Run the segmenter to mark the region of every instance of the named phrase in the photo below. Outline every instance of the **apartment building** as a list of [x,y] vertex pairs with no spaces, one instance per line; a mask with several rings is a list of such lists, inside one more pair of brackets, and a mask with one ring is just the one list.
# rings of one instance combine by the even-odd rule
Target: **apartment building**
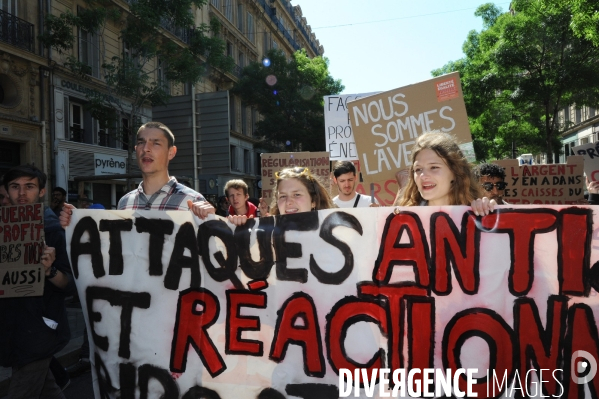
[[47,127],[47,114],[46,109],[49,71],[44,67],[47,63],[43,49],[39,44],[37,36],[40,32],[40,16],[39,3],[13,0],[0,0],[0,176],[12,167],[26,162],[34,165],[47,172],[50,167],[49,157],[50,151],[46,151],[51,145]]
[[565,163],[567,156],[574,155],[572,148],[581,145],[589,143],[599,142],[599,113],[597,108],[584,106],[585,107],[577,108],[573,105],[559,111],[559,119],[568,126],[562,134],[561,140],[563,147],[563,152],[559,157],[559,162]]
[[210,0],[209,5],[197,11],[198,23],[206,23],[212,18],[218,19],[222,27],[220,34],[226,45],[225,53],[234,60],[235,65],[231,72],[224,72],[213,69],[200,83],[181,95],[174,96],[166,107],[153,107],[153,119],[162,121],[172,128],[177,140],[178,154],[171,163],[171,173],[186,178],[190,184],[210,199],[214,200],[223,193],[224,184],[230,179],[243,179],[248,185],[251,197],[260,197],[260,138],[255,136],[255,123],[260,117],[256,110],[246,105],[229,91],[238,80],[242,69],[249,63],[262,60],[267,51],[273,48],[281,49],[288,56],[303,47],[311,57],[322,55],[324,51],[304,17],[299,5],[292,6],[288,0]]

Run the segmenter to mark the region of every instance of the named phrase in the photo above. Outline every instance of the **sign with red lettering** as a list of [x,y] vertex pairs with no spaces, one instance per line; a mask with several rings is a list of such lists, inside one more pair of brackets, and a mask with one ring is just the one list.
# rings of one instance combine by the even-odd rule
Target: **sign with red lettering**
[[433,130],[438,130],[449,133],[455,136],[465,157],[474,163],[475,157],[458,71],[422,82],[352,101],[347,104],[350,119],[358,154],[358,158],[362,165],[362,176],[366,184],[375,183],[384,184],[383,182],[394,179],[394,173],[410,166],[411,150],[417,137],[423,133]]
[[589,143],[579,146],[575,147],[572,149],[576,155],[582,156],[584,160],[584,171],[589,181],[599,181],[599,141],[594,143]]
[[583,160],[582,156],[569,156],[566,164],[519,165],[518,160],[513,159],[503,160],[492,162],[503,167],[506,173],[505,180],[508,184],[504,198],[509,204],[575,204],[584,199],[584,189]]
[[[596,206],[501,206],[487,217],[475,216],[469,207],[419,207],[404,208],[348,208],[253,219],[238,228],[219,218],[202,222],[187,211],[75,211],[66,234],[73,272],[85,314],[92,351],[91,358],[96,397],[154,397],[177,398],[346,398],[345,376],[354,376],[356,397],[390,396],[415,397],[414,391],[436,392],[427,370],[437,371],[461,398],[467,388],[482,398],[533,396],[580,398],[595,398],[599,392],[599,378],[595,378],[599,356],[597,325],[599,310],[599,239],[595,233],[599,220]],[[388,379],[404,376],[392,385]]]
[[2,238],[0,245],[0,298],[31,296],[42,296],[44,287],[45,275],[40,260],[43,253],[44,237],[43,212],[43,203],[34,204],[0,207],[0,234]]
[[276,180],[275,173],[283,169],[293,167],[308,167],[313,176],[318,176],[327,189],[330,190],[330,164],[328,152],[286,152],[284,153],[261,153],[261,160],[262,192],[262,198],[270,200],[274,197],[273,191]]

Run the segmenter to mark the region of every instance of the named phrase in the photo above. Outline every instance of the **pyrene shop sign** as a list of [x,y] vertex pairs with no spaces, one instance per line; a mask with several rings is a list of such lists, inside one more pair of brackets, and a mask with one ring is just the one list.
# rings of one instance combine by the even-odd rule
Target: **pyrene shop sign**
[[126,158],[124,157],[105,155],[107,154],[100,154],[96,153],[94,155],[95,175],[105,175],[122,174],[126,172]]

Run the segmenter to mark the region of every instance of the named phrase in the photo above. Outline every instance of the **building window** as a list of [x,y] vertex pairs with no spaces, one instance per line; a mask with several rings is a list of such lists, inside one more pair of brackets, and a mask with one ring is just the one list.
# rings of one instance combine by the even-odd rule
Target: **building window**
[[272,42],[272,48],[274,49],[278,49],[278,45],[276,41],[274,39]]
[[256,173],[258,173],[259,174],[261,170],[261,158],[260,153],[256,152],[257,153],[254,153],[255,164],[254,162]]
[[211,4],[216,8],[219,9],[219,0],[211,0]]
[[233,44],[231,42],[227,41],[226,48],[226,55],[229,57],[233,58]]
[[231,145],[230,148],[230,166],[232,171],[238,170],[237,161],[237,149],[235,146]]
[[236,116],[235,99],[232,95],[229,98],[229,103],[230,123],[230,128],[232,131],[236,131]]
[[243,104],[242,103],[241,110],[241,132],[243,135],[247,135],[248,133],[247,126],[247,115],[248,107]]
[[243,8],[242,4],[238,4],[237,9],[237,27],[242,33],[243,31]]
[[253,136],[255,133],[257,129],[256,128],[257,118],[258,120],[257,110],[253,109],[251,109],[251,125],[250,136]]
[[69,140],[79,142],[84,142],[84,128],[83,107],[79,104],[70,102],[70,125],[70,131]]
[[247,173],[251,173],[251,166],[250,151],[244,149],[244,172]]
[[247,15],[247,36],[249,40],[253,43],[255,42],[254,18],[252,14],[248,12]]
[[244,68],[245,66],[245,59],[244,54],[243,52],[239,52],[238,55],[238,63],[239,67]]
[[120,123],[120,138],[121,146],[123,150],[128,150],[129,148],[130,134],[130,122],[128,118],[124,117],[122,117]]
[[224,10],[224,14],[227,19],[232,22],[233,20],[233,9],[232,0],[224,0],[224,6],[223,4]]
[[[85,73],[94,77],[99,78],[99,39],[98,35],[83,29],[78,29],[78,61],[87,66]],[[78,8],[79,12],[82,8]]]
[[169,83],[166,76],[166,61],[160,60],[159,58],[158,62],[157,75],[157,81],[158,85],[164,89],[165,91],[169,92]]
[[270,39],[269,32],[267,32],[265,31],[263,35],[263,41],[264,53],[266,53],[270,48],[269,43],[270,45]]

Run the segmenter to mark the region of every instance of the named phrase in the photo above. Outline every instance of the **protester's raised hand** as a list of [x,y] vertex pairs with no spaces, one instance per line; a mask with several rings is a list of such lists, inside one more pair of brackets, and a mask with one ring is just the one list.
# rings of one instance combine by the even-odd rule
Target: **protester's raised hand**
[[494,199],[488,200],[490,199],[486,197],[473,200],[471,204],[472,210],[476,216],[482,216],[487,215],[491,212],[493,212],[497,204]]
[[267,201],[263,198],[261,197],[259,201],[259,207],[260,215],[261,217],[270,216],[269,211],[269,207]]
[[595,194],[599,193],[599,182],[597,181],[589,181],[588,176],[586,179],[587,185],[587,189],[590,195],[591,194]]
[[64,203],[63,207],[60,213],[59,219],[61,226],[65,229],[69,226],[71,221],[72,211],[77,208],[71,204],[67,203]]
[[193,202],[190,200],[188,200],[187,203],[190,211],[202,220],[206,218],[210,213],[215,214],[216,210],[209,201],[203,201]]
[[[235,225],[235,226],[239,226],[243,225],[247,222],[248,218],[246,215],[229,215],[227,218],[229,222]],[[252,216],[251,214],[250,219],[253,218],[253,214]]]

